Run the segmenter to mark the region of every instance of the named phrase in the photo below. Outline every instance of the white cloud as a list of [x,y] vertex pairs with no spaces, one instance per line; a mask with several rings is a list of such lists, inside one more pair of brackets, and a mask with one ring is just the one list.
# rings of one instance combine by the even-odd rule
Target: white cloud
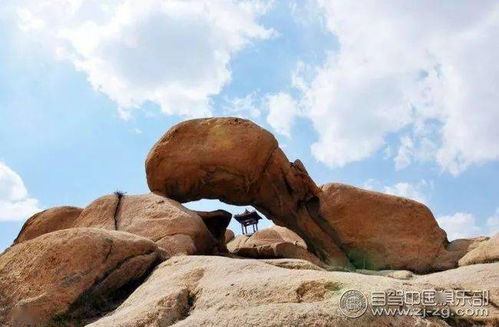
[[255,92],[254,92],[242,97],[226,98],[225,101],[227,103],[225,106],[225,112],[228,114],[237,116],[243,118],[248,116],[254,119],[259,118],[261,114],[260,105]]
[[400,145],[396,156],[394,159],[395,164],[395,168],[398,170],[405,168],[410,164],[412,159],[413,153],[414,144],[412,139],[410,137],[404,136],[406,137],[401,137],[400,141]]
[[230,80],[231,74],[228,65],[233,55],[254,40],[270,38],[274,33],[259,24],[256,19],[268,9],[267,5],[261,1],[153,0],[136,1],[128,0],[119,1],[71,0],[50,1],[46,0],[26,0],[14,5],[22,29],[35,35],[52,46],[59,57],[70,60],[78,70],[84,72],[93,87],[108,96],[119,105],[121,115],[125,118],[129,117],[132,110],[149,101],[159,104],[165,113],[195,116],[210,115],[210,97],[219,93]]
[[364,188],[390,194],[407,198],[412,199],[425,204],[429,201],[430,194],[433,188],[433,183],[423,180],[413,184],[405,182],[400,182],[393,185],[383,185],[378,181],[374,179],[368,179],[364,184]]
[[9,221],[24,220],[40,210],[38,200],[30,197],[21,177],[4,163],[0,160],[0,221]]
[[486,225],[488,232],[489,235],[493,235],[499,232],[499,207],[498,207],[495,212],[495,214],[487,218]]
[[457,212],[456,214],[438,217],[437,220],[441,228],[443,228],[447,233],[448,239],[451,240],[462,238],[468,238],[473,237],[480,236],[482,232],[480,227],[476,223],[475,217],[472,214],[468,213]]
[[402,169],[415,160],[434,160],[444,170],[457,175],[470,165],[499,159],[499,129],[494,125],[499,119],[499,94],[497,90],[499,83],[499,67],[496,63],[499,52],[499,2],[490,0],[478,3],[471,1],[375,1],[317,1],[325,14],[328,30],[338,38],[339,49],[329,54],[325,63],[316,68],[315,76],[309,79],[293,77],[293,84],[302,92],[298,100],[301,110],[312,122],[319,135],[318,141],[312,145],[312,153],[320,161],[332,167],[340,166],[370,157],[385,145],[387,135],[409,129],[408,137],[403,138],[395,161],[396,169]]
[[286,136],[291,138],[291,132],[292,124],[295,118],[300,115],[299,109],[297,105],[291,96],[285,93],[278,93],[271,95],[267,96],[267,106],[268,112],[267,121],[274,130],[278,133]]

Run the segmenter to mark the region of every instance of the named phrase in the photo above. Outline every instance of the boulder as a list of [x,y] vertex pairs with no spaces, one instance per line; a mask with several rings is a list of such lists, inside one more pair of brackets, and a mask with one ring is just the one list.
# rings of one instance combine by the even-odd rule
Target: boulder
[[447,245],[446,249],[439,254],[434,261],[432,266],[434,270],[440,271],[441,270],[446,270],[458,267],[458,262],[464,255],[477,247],[482,243],[487,241],[490,237],[475,237],[477,238],[465,239],[460,239],[454,240]]
[[218,199],[229,204],[253,206],[277,224],[289,228],[301,236],[307,244],[309,249],[328,264],[336,266],[349,266],[348,259],[338,246],[335,230],[320,215],[319,190],[300,161],[290,162],[279,147],[277,141],[272,134],[250,121],[238,118],[210,118],[185,121],[173,127],[153,146],[146,159],[146,172],[148,185],[151,191],[160,193],[177,201],[185,202],[203,199]]
[[245,235],[238,235],[234,237],[233,240],[227,243],[227,248],[230,253],[232,253],[236,252],[238,248],[244,247],[245,242],[248,240],[249,236]]
[[271,227],[260,230],[251,235],[248,240],[249,245],[253,246],[265,245],[275,243],[280,243],[284,242],[293,244],[303,248],[307,250],[307,245],[300,236],[295,233],[287,228],[280,226],[275,225]]
[[231,229],[227,229],[224,236],[225,242],[226,244],[233,240],[235,238],[235,234],[234,233]]
[[107,229],[124,231],[142,236],[152,240],[170,255],[185,254],[211,254],[215,249],[218,254],[217,240],[210,232],[200,216],[175,201],[153,193],[138,195],[110,194],[96,200],[86,207],[73,224],[77,227],[95,227]]
[[232,218],[232,214],[224,210],[207,211],[193,211],[199,215],[210,232],[215,238],[217,242],[217,248],[220,253],[224,253],[227,252],[226,245],[226,237],[225,239],[227,228]]
[[114,301],[119,301],[121,297],[130,293],[133,282],[143,278],[150,269],[160,258],[156,244],[150,240],[128,233],[89,228],[71,228],[48,233],[10,247],[0,258],[0,326],[21,326],[70,325],[74,322],[80,322],[114,308]]
[[29,240],[46,233],[58,230],[70,228],[73,226],[74,221],[80,214],[83,209],[70,206],[61,206],[48,209],[35,214],[26,221],[17,237],[14,241],[14,244],[20,243]]
[[263,259],[274,258],[293,258],[306,260],[318,266],[323,266],[323,263],[314,255],[307,251],[306,243],[296,234],[285,227],[277,226],[273,226],[256,232],[249,237],[244,235],[236,237],[233,241],[227,244],[228,251],[239,256]]
[[438,225],[430,210],[424,205],[415,201],[400,197],[366,190],[352,186],[338,183],[332,183],[321,186],[321,211],[328,224],[334,228],[342,245],[350,260],[359,269],[405,269],[418,272],[431,271],[434,260],[444,251],[447,243],[446,234]]
[[[499,264],[478,265],[453,270],[425,276],[415,276],[408,280],[400,280],[393,278],[323,270],[314,266],[306,267],[301,260],[282,266],[275,266],[261,260],[241,259],[213,256],[184,256],[173,257],[159,265],[147,280],[119,307],[109,315],[93,323],[90,327],[113,326],[119,327],[132,326],[339,326],[449,326],[446,320],[439,317],[422,317],[407,315],[374,315],[369,308],[357,318],[349,318],[344,314],[345,306],[340,307],[341,299],[346,291],[357,290],[369,300],[373,291],[386,292],[390,290],[413,291],[468,289],[495,289],[499,283]],[[485,325],[493,326],[499,317],[499,311],[493,303],[499,303],[496,292],[490,292],[490,302],[485,308],[490,311],[488,316],[460,315],[458,321],[460,326]],[[469,304],[449,307],[452,313],[459,309],[472,309]],[[421,309],[421,303],[407,306]]]
[[499,232],[486,241],[481,243],[461,258],[458,263],[460,267],[461,266],[484,263],[489,263],[499,261]]

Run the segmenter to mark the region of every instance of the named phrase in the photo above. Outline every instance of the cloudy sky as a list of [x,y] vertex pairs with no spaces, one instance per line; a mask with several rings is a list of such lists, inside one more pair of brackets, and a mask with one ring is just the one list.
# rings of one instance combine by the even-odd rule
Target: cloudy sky
[[[1,0],[0,5],[0,251],[12,242],[26,218],[39,210],[58,205],[85,206],[95,198],[119,189],[131,194],[147,192],[143,161],[152,144],[171,126],[184,119],[209,116],[237,116],[249,118],[273,132],[290,159],[300,158],[318,184],[336,181],[412,198],[429,205],[450,239],[490,234],[499,231],[499,3],[495,0],[389,1],[306,1],[44,0]],[[186,206],[201,209],[229,208],[234,214],[243,208],[225,206],[216,201],[203,201]]]

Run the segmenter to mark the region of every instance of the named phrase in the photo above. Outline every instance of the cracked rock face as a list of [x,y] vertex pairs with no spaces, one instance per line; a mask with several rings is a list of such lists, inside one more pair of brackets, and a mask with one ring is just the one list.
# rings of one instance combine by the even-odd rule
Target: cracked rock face
[[231,218],[231,214],[222,210],[218,210],[211,212],[197,212],[189,210],[176,201],[164,197],[153,193],[138,195],[129,195],[118,193],[101,196],[84,209],[69,207],[58,207],[46,210],[31,217],[25,224],[14,244],[57,230],[70,228],[89,227],[124,231],[148,238],[157,243],[168,256],[179,254],[209,254],[226,252],[224,237],[225,230]]
[[86,207],[75,222],[75,227],[94,227],[124,231],[142,236],[151,239],[169,255],[184,254],[211,254],[215,248],[218,252],[219,243],[224,244],[222,240],[218,241],[216,237],[212,235],[210,231],[199,215],[175,201],[156,194],[152,193],[140,195],[124,195],[120,198],[115,194],[106,195],[96,200]]
[[320,191],[312,180],[299,160],[291,163],[279,147],[277,141],[272,134],[250,121],[238,118],[211,118],[185,121],[173,127],[153,146],[146,160],[146,171],[148,184],[151,191],[163,194],[180,202],[185,202],[203,199],[218,199],[229,204],[253,206],[277,224],[291,229],[304,239],[309,249],[325,262],[331,265],[345,266],[349,263],[344,253],[339,249],[335,232],[319,212],[320,202],[318,195]]
[[[171,258],[159,265],[147,280],[124,302],[114,312],[90,325],[91,327],[168,326],[350,326],[449,326],[446,321],[437,317],[424,318],[415,316],[391,315],[374,316],[370,310],[355,320],[346,317],[340,310],[340,299],[345,290],[357,289],[368,297],[371,291],[406,290],[427,290],[431,289],[450,290],[455,288],[470,289],[491,289],[488,317],[464,317],[459,321],[464,326],[481,324],[493,326],[499,317],[499,311],[495,304],[498,300],[497,283],[499,276],[498,264],[475,265],[423,276],[415,276],[409,280],[400,280],[388,277],[339,272],[329,272],[300,260],[287,259],[287,263],[279,262],[267,263],[262,260],[237,259],[215,256],[180,256]],[[468,305],[449,307],[453,310],[472,307]]]
[[83,209],[70,206],[61,206],[48,209],[35,214],[27,220],[18,236],[14,242],[14,244],[20,243],[34,238],[49,232],[73,227],[74,222],[78,216],[79,216]]
[[156,244],[150,240],[128,233],[90,228],[72,228],[49,233],[11,247],[0,258],[0,326],[40,326],[50,323],[83,318],[96,312],[87,311],[86,306],[94,310],[108,301],[114,293],[133,281],[142,278],[157,261],[159,256]]

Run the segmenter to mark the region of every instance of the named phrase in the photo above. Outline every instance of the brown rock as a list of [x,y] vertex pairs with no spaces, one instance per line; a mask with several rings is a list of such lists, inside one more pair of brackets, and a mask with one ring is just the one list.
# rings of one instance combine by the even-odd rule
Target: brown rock
[[238,118],[212,118],[186,121],[173,127],[153,146],[146,160],[146,171],[148,184],[151,191],[161,193],[180,202],[185,202],[203,199],[219,199],[227,203],[238,205],[251,205],[271,219],[277,224],[293,230],[305,240],[310,250],[330,265],[345,266],[349,264],[344,254],[337,246],[335,231],[319,214],[319,190],[299,160],[291,164],[279,147],[273,135],[250,121]]
[[193,211],[200,216],[210,232],[215,238],[217,242],[217,247],[219,252],[223,253],[227,252],[226,245],[226,239],[225,237],[227,228],[232,218],[232,214],[224,210],[217,210],[208,212],[204,211]]
[[[448,326],[446,321],[438,317],[425,318],[407,315],[373,315],[370,309],[358,318],[347,318],[340,309],[340,300],[345,291],[355,289],[369,298],[372,291],[402,290],[406,291],[470,289],[494,289],[499,283],[499,270],[497,264],[479,265],[465,267],[426,276],[415,276],[407,281],[381,276],[371,276],[353,273],[323,271],[312,266],[304,268],[302,260],[295,260],[297,264],[285,265],[292,268],[277,267],[259,260],[240,259],[212,256],[185,256],[172,258],[160,265],[147,280],[113,313],[95,322],[91,327],[112,326],[220,326],[372,326]],[[499,317],[499,310],[493,304],[499,300],[495,292],[490,293],[490,303],[486,307],[489,311],[489,316],[459,316],[459,323],[463,325],[474,325],[487,324],[493,327]],[[456,309],[471,309],[470,304],[450,308],[454,313]]]
[[446,249],[439,254],[434,261],[432,266],[434,270],[445,270],[455,268],[458,266],[458,262],[464,255],[477,247],[482,243],[488,240],[488,237],[475,237],[477,238],[465,239],[458,239],[451,242],[447,245]]
[[231,241],[235,238],[235,236],[234,232],[230,229],[226,229],[225,236],[224,234],[225,243],[227,243]]
[[46,233],[63,229],[71,228],[75,219],[78,217],[83,209],[69,206],[62,206],[48,209],[35,214],[26,221],[14,242],[14,244],[20,243],[29,240]]
[[96,200],[86,207],[75,222],[75,226],[82,227],[94,227],[124,231],[142,236],[151,239],[170,255],[183,254],[211,254],[218,244],[216,239],[210,232],[199,215],[175,201],[156,194],[151,193],[140,195],[122,195],[112,194],[104,196]]
[[444,250],[447,242],[445,233],[438,225],[430,210],[424,205],[415,201],[399,197],[366,190],[344,184],[332,183],[321,186],[322,192],[321,210],[326,220],[336,231],[343,247],[352,263],[358,268],[377,269],[406,269],[419,272],[432,271],[432,265],[436,257]]
[[238,236],[231,242],[227,246],[230,252],[236,255],[247,257],[264,259],[271,258],[293,258],[306,260],[316,265],[323,266],[323,263],[314,255],[307,251],[306,244],[298,235],[284,227],[276,226],[275,226],[258,231],[249,237],[245,236]]
[[307,250],[307,245],[300,236],[295,233],[287,228],[275,225],[271,227],[260,230],[255,233],[249,238],[248,242],[252,246],[266,245],[268,244],[285,242],[293,244],[301,247]]
[[249,237],[245,235],[237,235],[233,240],[227,243],[227,248],[230,253],[234,253],[238,248],[243,247],[245,242],[246,242]]
[[13,246],[0,257],[0,326],[42,326],[54,321],[68,323],[73,319],[85,318],[94,314],[96,309],[110,309],[106,306],[116,292],[129,283],[142,277],[159,258],[157,247],[152,241],[128,233],[89,228],[72,228],[49,233]]
[[484,242],[482,242],[476,247],[470,251],[459,260],[458,264],[461,266],[484,263],[490,263],[494,262],[499,261],[499,233]]

